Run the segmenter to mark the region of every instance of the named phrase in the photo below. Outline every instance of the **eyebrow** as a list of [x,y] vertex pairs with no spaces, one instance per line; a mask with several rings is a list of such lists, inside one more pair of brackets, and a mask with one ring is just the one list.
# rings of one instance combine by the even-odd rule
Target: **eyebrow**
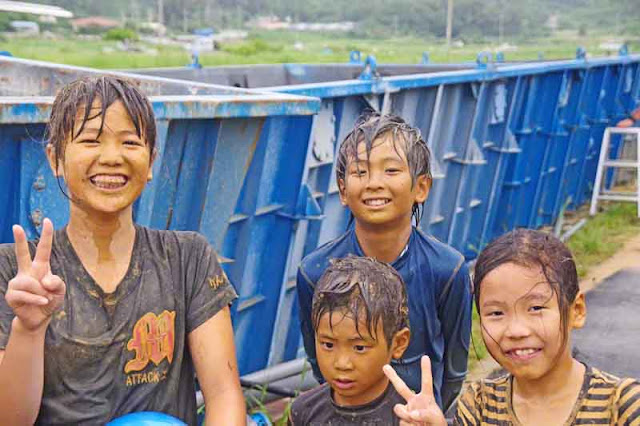
[[[549,300],[553,296],[539,292],[534,292],[525,295],[518,299],[519,300],[536,301],[540,300],[545,302]],[[484,308],[492,306],[496,306],[501,307],[507,305],[507,303],[502,301],[496,300],[490,300],[482,303],[482,308]]]
[[[401,157],[395,156],[388,156],[381,159],[382,163],[390,162],[394,162],[403,164],[407,163],[400,158]],[[350,163],[350,164],[359,163],[368,163],[369,161],[365,158],[353,158]]]
[[[94,127],[84,127],[82,131],[79,135],[81,135],[85,133],[99,133],[101,129]],[[126,129],[116,132],[117,135],[133,135],[138,136],[137,132],[135,130],[131,129]]]
[[[354,336],[347,339],[350,342],[357,341],[361,341],[365,342],[374,341],[372,337],[368,339],[364,337],[354,335]],[[321,338],[334,341],[337,340],[335,337],[328,335],[324,333],[320,333],[319,335],[318,333],[318,338]]]

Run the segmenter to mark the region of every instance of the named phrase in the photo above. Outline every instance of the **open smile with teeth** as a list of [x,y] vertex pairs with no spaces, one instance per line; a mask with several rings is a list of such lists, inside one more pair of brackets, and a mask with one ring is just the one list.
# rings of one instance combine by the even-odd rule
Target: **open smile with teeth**
[[524,348],[520,349],[516,349],[505,352],[512,358],[519,359],[527,359],[531,358],[537,354],[542,350],[538,348]]
[[376,207],[383,206],[389,203],[390,203],[391,200],[387,198],[378,198],[374,199],[368,199],[363,202],[368,206],[371,206]]
[[90,180],[93,185],[101,189],[117,189],[125,186],[128,180],[126,176],[122,175],[112,175],[101,174],[90,177]]

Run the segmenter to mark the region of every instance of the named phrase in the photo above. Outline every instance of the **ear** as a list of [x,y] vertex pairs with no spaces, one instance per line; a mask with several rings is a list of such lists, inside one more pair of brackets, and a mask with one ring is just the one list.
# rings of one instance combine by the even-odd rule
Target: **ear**
[[338,179],[338,185],[339,191],[340,201],[343,206],[347,206],[346,193],[346,186],[345,179]]
[[153,165],[155,161],[157,156],[157,152],[154,150],[151,154],[149,168],[148,172],[147,181],[149,182],[152,180],[153,176]]
[[570,308],[570,322],[569,324],[571,328],[576,329],[582,328],[586,322],[587,312],[585,297],[584,293],[580,292],[573,303]]
[[397,359],[401,358],[408,346],[410,341],[411,333],[407,326],[396,333],[393,338],[391,346],[391,354],[393,359]]
[[427,199],[431,188],[432,180],[425,175],[419,175],[415,183],[415,189],[416,193],[415,198],[415,202],[420,204],[425,202]]
[[51,169],[55,177],[64,177],[63,168],[60,163],[56,164],[55,154],[55,150],[52,144],[47,144],[46,149],[46,156]]

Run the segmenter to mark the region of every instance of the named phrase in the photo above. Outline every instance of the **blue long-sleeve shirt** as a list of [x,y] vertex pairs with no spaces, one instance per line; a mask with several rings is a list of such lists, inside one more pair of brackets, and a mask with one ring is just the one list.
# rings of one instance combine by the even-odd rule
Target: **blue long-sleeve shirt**
[[[431,358],[434,393],[439,405],[447,407],[459,392],[467,372],[467,363],[471,326],[471,316],[472,298],[469,272],[462,255],[454,249],[414,227],[406,250],[391,264],[402,276],[406,284],[409,308],[410,343],[401,360],[391,362],[399,375],[412,390],[419,393],[421,385],[421,374],[420,357],[425,354]],[[353,228],[338,238],[318,248],[303,259],[299,268],[297,278],[297,289],[300,308],[301,327],[305,349],[317,380],[323,381],[316,359],[315,336],[311,320],[311,311],[313,292],[316,284],[329,264],[330,259],[345,257],[349,255],[364,256]]]

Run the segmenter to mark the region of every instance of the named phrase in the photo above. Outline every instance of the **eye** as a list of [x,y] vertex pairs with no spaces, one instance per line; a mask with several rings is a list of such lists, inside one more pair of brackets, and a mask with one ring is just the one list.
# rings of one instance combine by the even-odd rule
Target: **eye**
[[491,310],[493,311],[489,311],[484,314],[487,317],[491,317],[495,318],[502,317],[504,314],[504,312],[499,310]]
[[334,346],[335,345],[331,342],[320,342],[320,344],[323,348],[327,350],[331,350]]
[[400,172],[401,172],[401,170],[397,168],[388,168],[384,171],[387,173],[392,174],[396,174]]
[[82,144],[99,144],[99,141],[95,139],[89,138],[85,138],[87,139],[82,139],[78,141],[77,142],[77,143]]
[[544,306],[538,305],[536,305],[529,308],[529,310],[533,312],[540,312],[545,309],[547,308]]
[[353,176],[360,177],[361,177],[367,174],[366,170],[362,169],[353,169],[350,174]]
[[123,142],[124,145],[135,146],[144,146],[144,144],[139,141],[135,140],[127,140]]
[[358,353],[362,353],[366,351],[368,349],[367,346],[363,345],[354,345],[354,350]]

